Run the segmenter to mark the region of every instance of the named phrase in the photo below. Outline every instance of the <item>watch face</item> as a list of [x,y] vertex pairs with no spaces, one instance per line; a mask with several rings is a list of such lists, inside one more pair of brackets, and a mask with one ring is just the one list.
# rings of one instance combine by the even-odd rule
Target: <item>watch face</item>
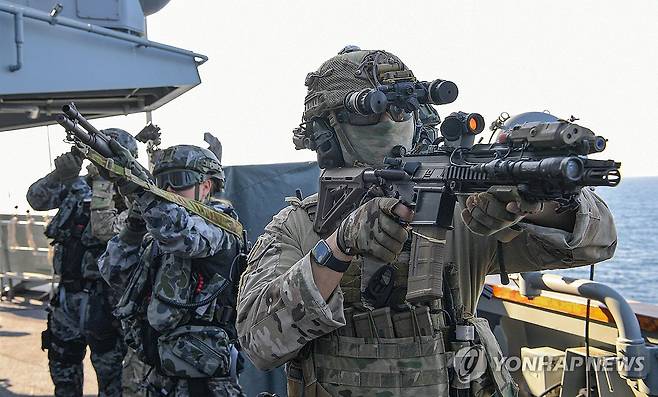
[[329,260],[332,254],[331,250],[327,244],[324,240],[320,240],[316,245],[313,250],[313,255],[318,264],[323,265]]

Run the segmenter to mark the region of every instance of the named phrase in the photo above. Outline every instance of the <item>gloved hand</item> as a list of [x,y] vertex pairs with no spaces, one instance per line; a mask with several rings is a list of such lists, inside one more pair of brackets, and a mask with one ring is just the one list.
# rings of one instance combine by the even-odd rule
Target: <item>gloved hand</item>
[[[339,248],[348,255],[370,255],[387,263],[393,262],[402,250],[404,244],[408,237],[408,233],[405,223],[411,220],[413,213],[407,208],[402,205],[398,199],[379,197],[367,202],[352,212],[340,225],[337,232],[337,243]],[[404,214],[404,220],[397,214]],[[399,203],[398,210],[394,210]]]
[[79,175],[81,168],[83,160],[81,157],[72,152],[68,152],[56,157],[54,161],[55,169],[52,174],[57,177],[60,181],[64,181],[69,180],[75,178]]
[[91,163],[86,167],[87,171],[87,176],[90,180],[105,179],[107,179],[101,176],[98,168],[95,164]]
[[500,189],[499,187],[485,192],[471,194],[466,200],[465,207],[461,213],[461,218],[469,230],[476,234],[484,236],[489,236],[514,225],[521,221],[525,216],[539,212],[543,209],[543,202],[537,202],[532,203],[521,198],[516,191],[509,188]]
[[145,221],[143,220],[141,211],[139,208],[137,203],[133,201],[133,202],[128,210],[129,211],[127,216],[125,225],[119,235],[122,241],[132,244],[139,244],[146,233],[146,228]]

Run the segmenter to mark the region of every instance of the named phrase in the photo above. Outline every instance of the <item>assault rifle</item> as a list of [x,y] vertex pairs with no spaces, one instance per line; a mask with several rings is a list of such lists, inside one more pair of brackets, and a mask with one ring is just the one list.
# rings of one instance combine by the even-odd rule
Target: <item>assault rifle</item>
[[[475,136],[483,130],[484,120],[480,114],[457,112],[447,117],[441,125],[441,137],[433,142],[420,144],[408,154],[402,147],[397,147],[393,156],[386,159],[384,168],[347,168],[325,169],[321,175],[318,208],[313,229],[320,234],[327,234],[333,231],[341,220],[360,205],[373,197],[382,195],[399,198],[416,212],[410,224],[414,229],[423,230],[425,225],[439,231],[431,236],[433,241],[443,242],[447,231],[451,229],[455,202],[473,193],[488,191],[504,202],[514,201],[522,198],[529,202],[554,201],[558,203],[558,212],[577,207],[576,197],[584,186],[616,186],[620,181],[620,163],[612,160],[598,160],[587,158],[588,154],[599,153],[605,149],[606,140],[586,128],[565,120],[541,123],[524,123],[500,134],[495,144],[473,144]],[[438,296],[440,291],[431,291],[430,269],[418,269],[417,274],[409,274],[411,282],[415,278],[424,285],[415,297],[413,290],[408,293],[407,300]],[[505,271],[501,267],[501,276],[505,281]]]
[[75,145],[86,158],[109,172],[116,178],[123,179],[136,184],[142,188],[167,201],[177,204],[198,215],[213,224],[234,235],[239,239],[244,241],[244,230],[241,224],[233,218],[210,207],[198,201],[189,199],[168,191],[158,188],[155,184],[148,170],[135,161],[127,161],[111,148],[120,145],[110,137],[94,127],[80,113],[73,102],[62,107],[63,114],[57,116],[56,121],[65,128],[67,135],[67,140]]

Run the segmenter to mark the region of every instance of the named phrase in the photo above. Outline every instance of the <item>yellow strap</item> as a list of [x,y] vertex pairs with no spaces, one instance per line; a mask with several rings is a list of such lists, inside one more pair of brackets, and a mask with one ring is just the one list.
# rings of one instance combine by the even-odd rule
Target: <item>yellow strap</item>
[[189,199],[168,191],[159,188],[149,181],[143,180],[132,174],[130,170],[123,167],[116,163],[111,159],[106,158],[89,147],[83,146],[81,150],[87,159],[115,174],[127,180],[136,184],[155,195],[167,201],[177,204],[198,215],[210,223],[234,235],[241,241],[243,237],[243,227],[240,222],[231,217],[208,206],[196,200]]

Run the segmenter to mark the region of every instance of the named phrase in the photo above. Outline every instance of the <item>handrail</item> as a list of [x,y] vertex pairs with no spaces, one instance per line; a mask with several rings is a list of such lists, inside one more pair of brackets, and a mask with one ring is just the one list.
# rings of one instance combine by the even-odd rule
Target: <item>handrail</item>
[[[554,274],[543,274],[539,272],[529,272],[520,274],[519,286],[521,294],[530,298],[539,296],[541,290],[562,293],[598,301],[606,305],[614,320],[619,333],[616,345],[618,357],[633,358],[643,357],[645,361],[648,357],[647,348],[635,313],[623,296],[607,285],[593,281],[566,277]],[[642,379],[646,377],[648,368],[632,367],[619,372],[622,376],[628,379]]]
[[17,56],[17,60],[16,65],[11,65],[9,70],[14,71],[19,70],[22,65],[22,49],[23,39],[22,30],[23,18],[33,19],[46,22],[52,25],[59,25],[100,35],[134,43],[142,47],[150,47],[174,53],[193,57],[197,65],[201,65],[208,60],[207,56],[190,51],[156,42],[133,35],[87,23],[80,22],[67,18],[60,18],[41,11],[0,2],[0,11],[15,15],[15,24]]

